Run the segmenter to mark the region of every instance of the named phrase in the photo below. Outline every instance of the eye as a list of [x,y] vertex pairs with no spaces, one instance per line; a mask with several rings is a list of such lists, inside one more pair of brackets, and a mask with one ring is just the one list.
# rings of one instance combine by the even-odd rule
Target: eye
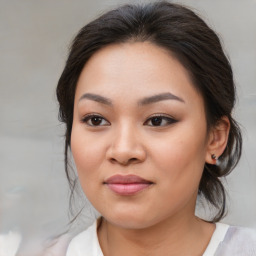
[[163,115],[156,115],[148,119],[147,120],[144,124],[146,125],[153,126],[166,126],[174,123],[178,121],[176,120],[171,117]]
[[105,126],[110,125],[110,124],[107,120],[102,117],[103,116],[92,114],[94,115],[87,115],[81,120],[84,124],[85,123],[90,126]]

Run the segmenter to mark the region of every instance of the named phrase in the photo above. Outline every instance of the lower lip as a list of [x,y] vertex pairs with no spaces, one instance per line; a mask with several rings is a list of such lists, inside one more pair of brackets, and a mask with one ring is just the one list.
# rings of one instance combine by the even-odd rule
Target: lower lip
[[153,184],[147,183],[140,183],[122,184],[115,184],[111,183],[113,184],[107,184],[108,187],[114,192],[120,195],[133,195],[139,192],[144,190]]

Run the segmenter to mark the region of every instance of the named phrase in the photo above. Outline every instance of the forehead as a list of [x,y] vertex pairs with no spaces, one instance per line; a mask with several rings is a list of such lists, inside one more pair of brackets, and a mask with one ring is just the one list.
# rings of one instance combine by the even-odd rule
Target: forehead
[[151,43],[147,42],[138,42],[134,43],[127,43],[111,45],[104,48],[95,53],[89,60],[84,67],[81,73],[77,84],[76,99],[85,93],[91,93],[102,94],[111,98],[117,97],[126,101],[158,93],[169,92],[181,98],[185,98],[187,102],[197,99],[202,102],[201,97],[193,85],[188,72],[179,61],[166,50]]

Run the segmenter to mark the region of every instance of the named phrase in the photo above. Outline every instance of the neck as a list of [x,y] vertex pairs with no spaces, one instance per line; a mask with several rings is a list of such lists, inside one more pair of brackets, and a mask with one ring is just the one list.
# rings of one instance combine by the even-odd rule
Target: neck
[[109,256],[114,256],[119,255],[122,251],[122,256],[135,255],[133,256],[142,255],[150,256],[163,255],[202,255],[208,244],[215,227],[213,224],[206,223],[198,218],[193,214],[192,215],[178,216],[174,216],[147,228],[139,229],[127,229],[113,225],[104,219],[98,231],[99,239],[104,255]]

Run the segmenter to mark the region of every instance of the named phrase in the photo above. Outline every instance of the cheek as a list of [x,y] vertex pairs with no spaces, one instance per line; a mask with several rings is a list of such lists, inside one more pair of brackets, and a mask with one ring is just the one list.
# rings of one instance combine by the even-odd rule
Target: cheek
[[194,201],[198,191],[198,188],[202,173],[204,164],[204,160],[202,156],[203,148],[205,148],[194,141],[189,141],[193,144],[188,143],[188,138],[184,137],[181,139],[167,141],[158,147],[155,147],[155,154],[154,163],[157,170],[157,182],[159,185],[160,198],[162,198],[169,203],[167,204],[163,203],[160,199],[158,207],[163,207],[167,212],[170,209],[179,209],[189,202]]
[[103,151],[104,147],[101,142],[97,141],[95,138],[86,135],[85,130],[80,127],[73,127],[71,137],[71,149],[72,153],[75,163],[78,174],[79,179],[82,187],[84,189],[90,185],[98,176],[97,170],[99,169],[98,167],[102,161],[102,157],[104,157]]
[[154,160],[154,161],[159,169],[163,175],[169,175],[171,180],[175,181],[182,180],[187,182],[191,179],[196,180],[194,181],[199,182],[202,173],[205,160],[206,145],[205,144],[205,138],[204,134],[206,134],[204,130],[199,131],[202,136],[198,136],[194,131],[190,130],[190,131],[182,129],[182,127],[179,127],[179,132],[173,132],[173,135],[168,136],[160,143],[155,140],[154,147],[151,147],[155,150],[150,152]]

